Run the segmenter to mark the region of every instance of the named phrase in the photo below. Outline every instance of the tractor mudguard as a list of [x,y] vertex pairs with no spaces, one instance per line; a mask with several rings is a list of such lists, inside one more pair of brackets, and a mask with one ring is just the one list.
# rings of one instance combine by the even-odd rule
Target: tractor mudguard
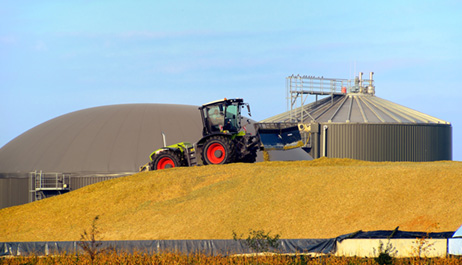
[[236,137],[241,137],[246,135],[246,132],[244,131],[240,131],[237,133],[233,133],[233,134],[226,131],[222,132],[219,132],[213,133],[203,137],[197,143],[197,145],[200,145],[204,143],[207,139],[213,136],[223,136],[230,137],[231,140],[235,140]]
[[246,135],[246,132],[245,131],[241,131],[236,134],[233,134],[231,138],[231,140],[233,140],[237,137],[242,137]]
[[223,136],[231,138],[234,136],[228,133],[216,132],[218,133],[213,133],[201,138],[197,143],[197,146],[199,146],[203,145],[206,141],[208,139],[214,136]]
[[150,160],[153,161],[153,157],[161,152],[168,150],[175,151],[173,152],[178,151],[182,154],[183,154],[185,149],[192,147],[194,145],[188,142],[182,142],[164,147],[163,147],[154,151],[150,156]]

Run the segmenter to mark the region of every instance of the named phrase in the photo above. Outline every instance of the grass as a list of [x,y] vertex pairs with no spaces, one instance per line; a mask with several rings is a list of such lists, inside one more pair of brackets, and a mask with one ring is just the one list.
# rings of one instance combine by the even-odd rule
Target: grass
[[399,225],[400,230],[419,231],[455,231],[462,223],[462,200],[458,194],[462,188],[462,162],[449,161],[416,163],[412,162],[369,162],[347,159],[331,159],[324,158],[311,161],[279,162],[264,162],[252,164],[235,164],[172,169],[152,172],[144,172],[91,185],[63,195],[28,204],[0,210],[0,242],[23,241],[78,241],[83,230],[89,228],[95,216],[99,216],[98,226],[102,240],[189,239],[232,239],[232,231],[241,234],[253,229],[270,231],[284,238],[329,238],[359,230],[392,230]]
[[[257,256],[210,256],[198,253],[187,254],[179,254],[167,252],[161,253],[122,253],[110,252],[97,256],[93,262],[88,255],[63,254],[52,256],[43,257],[31,256],[25,257],[21,256],[8,258],[0,258],[0,264],[9,264],[13,265],[26,264],[94,264],[124,264],[176,264],[180,265],[185,264],[232,264],[236,265],[259,264],[295,264],[300,265],[305,264],[322,265],[326,264],[337,265],[364,264],[378,264],[373,258],[344,257],[326,256],[315,257],[300,255],[291,256],[287,255]],[[392,264],[432,264],[437,265],[458,264],[462,264],[462,259],[458,257],[449,257],[447,258],[418,259],[412,258],[394,259]]]

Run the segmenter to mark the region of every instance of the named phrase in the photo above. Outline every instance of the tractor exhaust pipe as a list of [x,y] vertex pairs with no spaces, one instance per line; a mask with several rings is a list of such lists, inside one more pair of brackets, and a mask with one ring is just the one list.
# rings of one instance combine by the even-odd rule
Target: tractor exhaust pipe
[[166,141],[166,136],[163,131],[162,133],[161,131],[163,142],[163,147],[166,147],[167,146]]

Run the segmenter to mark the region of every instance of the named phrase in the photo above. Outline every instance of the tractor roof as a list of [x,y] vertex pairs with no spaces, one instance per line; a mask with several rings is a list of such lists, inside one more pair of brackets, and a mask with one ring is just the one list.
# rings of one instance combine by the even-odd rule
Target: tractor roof
[[202,107],[205,107],[210,105],[214,105],[220,103],[225,103],[229,104],[237,102],[240,103],[244,102],[242,98],[229,99],[225,98],[223,99],[217,100],[207,103],[203,104]]

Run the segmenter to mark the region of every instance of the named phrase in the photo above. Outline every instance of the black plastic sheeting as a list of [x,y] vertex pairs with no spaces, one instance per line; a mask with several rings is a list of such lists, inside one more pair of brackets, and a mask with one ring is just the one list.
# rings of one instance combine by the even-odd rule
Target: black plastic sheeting
[[[137,252],[157,253],[166,251],[178,253],[203,253],[209,255],[226,255],[252,253],[254,252],[247,247],[243,241],[227,240],[144,240],[142,241],[101,241],[98,249],[108,249],[130,253]],[[82,253],[84,252],[80,246],[78,241],[71,241],[65,242],[61,241],[59,242],[6,242],[0,243],[0,256],[32,255],[47,255],[59,253]],[[335,250],[336,239],[280,239],[279,244],[278,252],[283,253],[330,253]]]
[[[100,249],[109,249],[131,253],[136,252],[158,253],[166,251],[185,254],[192,253],[203,253],[209,255],[227,255],[253,253],[253,251],[245,244],[245,240],[235,241],[237,240],[142,240],[140,241],[101,241]],[[424,237],[429,238],[451,238],[454,232],[431,233],[416,232],[395,231],[376,231],[366,232],[360,231],[329,239],[280,239],[277,252],[282,253],[309,253],[332,254],[336,252],[336,243],[346,239],[371,238],[420,238]],[[54,242],[0,242],[0,256],[35,255],[47,255],[61,253],[84,253],[78,241],[58,241]]]

